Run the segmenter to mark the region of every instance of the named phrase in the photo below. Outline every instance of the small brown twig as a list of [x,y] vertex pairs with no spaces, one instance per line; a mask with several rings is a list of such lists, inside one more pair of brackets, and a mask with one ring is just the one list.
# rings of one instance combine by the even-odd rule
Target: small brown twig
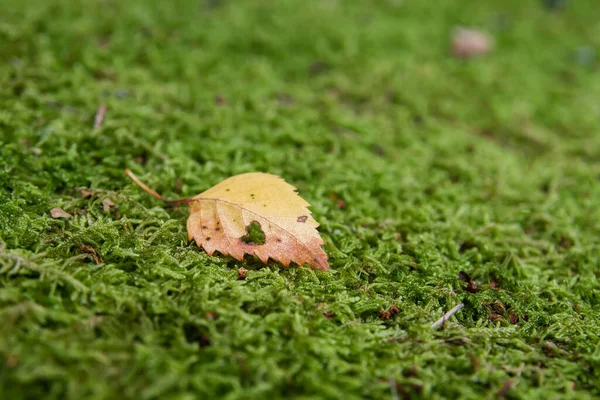
[[106,104],[102,104],[98,109],[95,117],[94,124],[94,129],[96,130],[100,128],[102,124],[107,110],[107,106]]
[[461,303],[456,306],[443,315],[440,319],[433,323],[431,327],[433,329],[444,324],[449,318],[465,306],[464,305],[463,303]]

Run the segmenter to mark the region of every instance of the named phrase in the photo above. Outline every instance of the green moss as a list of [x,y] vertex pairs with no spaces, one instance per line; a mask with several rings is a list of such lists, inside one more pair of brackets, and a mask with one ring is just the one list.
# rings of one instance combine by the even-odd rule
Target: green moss
[[246,235],[240,238],[241,241],[245,243],[252,243],[260,245],[265,243],[265,234],[262,229],[260,224],[256,221],[254,221],[246,227]]
[[[61,0],[52,2],[7,0],[0,22],[0,188],[0,398],[111,398],[176,399],[215,398],[462,398],[592,398],[600,396],[600,284],[600,132],[598,59],[588,55],[600,51],[595,1],[570,2],[550,13],[541,2],[379,1],[364,5],[354,1],[281,2],[178,1],[170,2]],[[256,171],[278,174],[299,189],[320,225],[332,269],[330,273],[216,256],[211,258],[186,239],[186,208],[168,208],[143,192],[122,173],[127,166],[168,199],[194,195],[237,173]],[[489,30],[496,38],[496,49],[485,58],[464,62],[448,54],[449,34],[457,24]],[[440,329],[432,331],[431,324],[460,302],[466,305]],[[101,127],[93,130],[94,115],[102,103],[109,107]],[[54,220],[48,210],[61,207],[74,217]],[[462,270],[477,283],[477,291],[458,278]],[[237,267],[249,269],[246,280],[238,280]],[[105,211],[105,198],[117,204]]]

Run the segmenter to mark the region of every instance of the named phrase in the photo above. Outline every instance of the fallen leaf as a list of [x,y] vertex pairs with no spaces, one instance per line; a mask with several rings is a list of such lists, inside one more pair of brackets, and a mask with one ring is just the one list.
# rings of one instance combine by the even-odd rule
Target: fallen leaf
[[93,191],[86,188],[81,188],[80,191],[82,198],[84,198],[84,199],[92,197],[94,193]]
[[379,312],[379,318],[382,320],[389,320],[391,315],[390,316],[390,312],[384,309],[381,309]]
[[380,310],[378,315],[381,320],[388,320],[391,318],[395,317],[400,312],[399,308],[395,305],[394,305],[387,310],[383,309]]
[[489,318],[491,321],[495,321],[498,320],[503,319],[503,316],[499,314],[495,313],[491,313],[490,315],[489,313]]
[[96,265],[102,264],[105,262],[104,261],[99,251],[98,251],[91,246],[83,243],[80,246],[80,251],[83,253],[90,254],[93,260]]
[[388,310],[389,312],[391,317],[393,317],[400,313],[400,309],[395,305],[394,305]]
[[108,198],[104,198],[106,199],[102,200],[103,210],[105,213],[110,212],[113,207],[116,206],[116,203],[115,203],[111,200]]
[[[270,258],[286,266],[293,262],[299,265],[307,264],[314,268],[328,271],[327,255],[321,247],[324,243],[316,229],[319,225],[312,217],[308,208],[309,204],[296,193],[294,188],[278,176],[264,173],[248,173],[230,177],[197,196],[175,200],[167,200],[144,184],[128,169],[124,171],[134,182],[151,195],[169,204],[187,204],[190,208],[190,213],[187,223],[188,239],[193,240],[210,255],[217,251],[224,255],[230,255],[241,262],[245,254],[256,255],[264,264]],[[257,223],[265,239],[254,241],[251,227]]]
[[479,290],[477,283],[470,277],[470,275],[463,271],[460,271],[458,275],[458,279],[467,282],[467,286],[463,289],[471,293],[477,293]]
[[480,31],[469,29],[459,28],[455,30],[452,36],[452,52],[457,57],[467,59],[484,55],[491,51],[494,45],[493,40],[488,34]]
[[72,217],[71,214],[68,213],[61,208],[60,207],[56,207],[50,210],[51,217],[55,219],[62,218],[68,219]]

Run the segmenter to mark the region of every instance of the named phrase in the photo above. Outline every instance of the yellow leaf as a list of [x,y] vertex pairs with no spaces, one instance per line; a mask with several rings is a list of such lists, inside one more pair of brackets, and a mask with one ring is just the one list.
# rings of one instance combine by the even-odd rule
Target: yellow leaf
[[[241,261],[245,254],[255,255],[265,263],[270,258],[287,266],[292,262],[300,265],[307,264],[320,270],[330,270],[326,254],[321,247],[324,243],[316,229],[319,225],[312,217],[308,208],[309,204],[296,193],[295,188],[276,175],[261,173],[249,173],[232,176],[197,196],[176,200],[167,200],[141,182],[128,168],[125,173],[137,184],[153,196],[171,204],[187,204],[190,208],[190,213],[187,223],[188,239],[193,240],[210,255],[217,251],[224,255],[229,255]],[[247,240],[250,235],[250,226],[254,223],[258,223],[264,235],[264,242],[254,243]]]

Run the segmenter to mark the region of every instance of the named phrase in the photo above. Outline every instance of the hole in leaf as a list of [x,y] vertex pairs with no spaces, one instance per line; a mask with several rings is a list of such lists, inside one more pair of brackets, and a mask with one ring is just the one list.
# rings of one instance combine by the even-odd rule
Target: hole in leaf
[[253,221],[250,225],[246,226],[247,235],[241,237],[240,239],[243,243],[250,244],[263,245],[265,242],[265,235],[261,228],[261,225],[257,221]]

